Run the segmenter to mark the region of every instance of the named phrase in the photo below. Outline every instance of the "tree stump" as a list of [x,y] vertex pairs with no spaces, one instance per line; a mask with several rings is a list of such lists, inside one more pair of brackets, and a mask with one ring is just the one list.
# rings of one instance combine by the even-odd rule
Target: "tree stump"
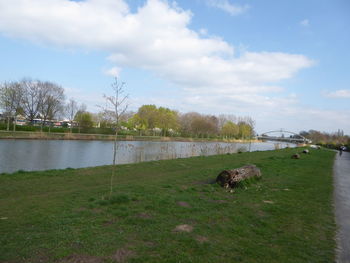
[[238,183],[246,179],[251,178],[257,177],[257,178],[261,177],[261,172],[259,168],[258,168],[254,165],[247,165],[242,167],[231,170],[225,170],[223,171],[217,176],[216,181],[218,184],[225,188],[234,188],[237,184]]

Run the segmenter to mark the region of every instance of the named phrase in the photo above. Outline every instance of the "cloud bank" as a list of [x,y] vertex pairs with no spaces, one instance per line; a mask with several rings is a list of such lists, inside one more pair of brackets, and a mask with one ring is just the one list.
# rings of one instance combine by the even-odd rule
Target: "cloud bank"
[[[133,13],[124,0],[89,0],[81,1],[59,0],[0,0],[0,32],[8,36],[32,41],[37,43],[66,48],[74,48],[92,50],[101,50],[109,53],[108,59],[116,65],[104,73],[115,76],[119,74],[123,67],[137,68],[149,71],[177,87],[184,98],[182,102],[192,105],[192,109],[218,109],[222,111],[231,112],[238,109],[256,117],[263,116],[266,110],[266,117],[270,118],[281,107],[290,109],[287,115],[292,113],[297,100],[294,95],[278,95],[284,90],[280,86],[280,81],[291,78],[301,70],[312,66],[314,61],[303,55],[278,52],[252,52],[246,51],[236,54],[234,46],[219,37],[212,36],[206,32],[191,30],[192,13],[177,6],[161,0],[148,0]],[[207,4],[226,11],[232,15],[236,15],[246,11],[248,7],[234,5],[226,0],[208,0]]]
[[[67,0],[13,0],[9,1],[0,0],[0,31],[10,36],[27,39],[37,42],[64,47],[102,50],[110,52],[109,59],[119,67],[135,67],[150,70],[165,79],[188,89],[215,89],[222,93],[253,92],[257,93],[277,90],[268,84],[292,77],[296,72],[312,65],[312,61],[303,55],[267,52],[246,52],[240,56],[235,56],[234,47],[218,37],[204,37],[199,33],[189,28],[192,13],[160,0],[149,0],[133,14],[124,0],[90,0],[75,2]],[[210,1],[214,4],[227,1]]]

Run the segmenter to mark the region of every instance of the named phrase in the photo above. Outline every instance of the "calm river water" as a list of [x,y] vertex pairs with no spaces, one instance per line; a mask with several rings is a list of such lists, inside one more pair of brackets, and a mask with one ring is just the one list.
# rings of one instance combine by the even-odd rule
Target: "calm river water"
[[[113,142],[109,141],[99,141],[45,140],[0,140],[0,173],[11,173],[20,170],[30,171],[39,170],[74,168],[88,167],[112,164],[113,148]],[[132,163],[156,160],[193,157],[192,156],[223,154],[228,153],[235,153],[240,150],[243,151],[253,151],[272,150],[277,148],[292,147],[296,145],[279,142],[245,143],[200,142],[164,142],[130,141],[119,141],[117,159],[118,164]]]

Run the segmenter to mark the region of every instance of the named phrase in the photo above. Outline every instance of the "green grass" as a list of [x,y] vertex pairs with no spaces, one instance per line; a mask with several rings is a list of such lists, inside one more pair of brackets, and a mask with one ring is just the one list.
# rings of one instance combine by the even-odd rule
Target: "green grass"
[[[335,227],[332,203],[332,168],[334,153],[326,150],[311,150],[311,155],[302,155],[300,161],[289,158],[297,149],[285,150],[190,158],[118,166],[118,173],[115,179],[114,194],[110,200],[108,195],[111,166],[82,169],[53,170],[40,172],[24,172],[0,175],[0,262],[76,262],[83,257],[86,262],[275,262],[334,262],[335,240]],[[255,164],[262,169],[262,179],[243,184],[231,194],[215,184],[208,184],[220,171],[242,166],[249,163]],[[175,232],[175,226],[186,224],[193,226],[193,232]],[[186,202],[189,206],[180,206],[177,202]]]

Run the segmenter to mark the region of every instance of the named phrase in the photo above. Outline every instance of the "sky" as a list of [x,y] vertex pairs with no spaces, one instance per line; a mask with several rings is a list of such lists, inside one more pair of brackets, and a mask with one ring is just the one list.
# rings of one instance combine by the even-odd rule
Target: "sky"
[[62,86],[67,96],[87,105],[89,111],[96,112],[104,103],[103,94],[112,95],[111,85],[115,77],[126,84],[125,88],[129,96],[130,109],[136,111],[141,105],[150,104],[167,107],[183,112],[195,111],[205,114],[229,114],[252,117],[256,123],[255,130],[260,133],[283,128],[294,132],[313,129],[328,132],[335,132],[339,129],[350,135],[350,0],[295,0],[291,1],[263,0],[180,0],[176,1],[150,0],[0,0],[0,82],[20,80],[24,77],[54,82]]

